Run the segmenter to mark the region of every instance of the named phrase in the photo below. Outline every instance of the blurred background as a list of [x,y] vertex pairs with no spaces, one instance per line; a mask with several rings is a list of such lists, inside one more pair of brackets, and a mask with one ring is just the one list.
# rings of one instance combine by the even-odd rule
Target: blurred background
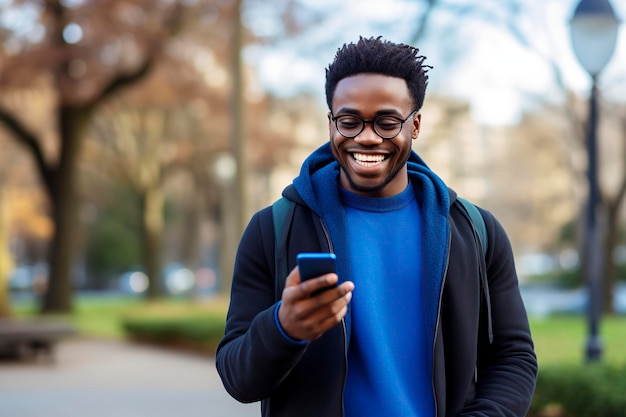
[[[413,147],[456,192],[494,213],[508,232],[514,249],[524,299],[532,318],[561,313],[585,314],[589,306],[584,254],[588,228],[589,104],[592,85],[597,87],[597,219],[602,313],[609,315],[626,314],[626,227],[623,207],[626,189],[626,32],[619,30],[612,56],[601,73],[592,78],[574,56],[569,25],[579,0],[348,0],[340,2],[319,0],[0,0],[0,315],[76,314],[85,299],[130,300],[135,303],[176,299],[179,304],[216,303],[224,312],[237,244],[248,219],[257,210],[273,202],[296,175],[306,155],[329,139],[323,88],[326,67],[341,44],[372,35],[417,46],[432,67],[423,115],[422,133]],[[626,2],[611,2],[618,24],[626,17]]]
[[[82,336],[153,343],[211,356],[223,331],[234,258],[239,239],[252,213],[274,202],[296,175],[305,157],[329,138],[324,91],[325,70],[342,44],[373,35],[417,46],[432,67],[416,152],[458,193],[495,214],[510,235],[541,368],[536,411],[560,398],[575,416],[624,416],[626,380],[626,226],[624,212],[626,189],[626,32],[621,27],[626,16],[626,2],[614,0],[343,0],[0,0],[0,317],[25,325],[47,317],[63,319]],[[589,68],[583,55],[603,48],[578,44],[572,20],[576,10],[613,13],[605,25],[613,37],[600,68]],[[619,383],[601,373],[567,374],[557,365],[599,360],[605,350],[608,363],[621,367]],[[34,347],[9,343],[13,326],[0,322],[0,353]],[[589,383],[556,394],[553,388],[584,380]],[[46,335],[46,328],[34,327],[32,335]],[[588,394],[600,386],[607,388],[602,394]],[[74,362],[74,353],[60,356]]]

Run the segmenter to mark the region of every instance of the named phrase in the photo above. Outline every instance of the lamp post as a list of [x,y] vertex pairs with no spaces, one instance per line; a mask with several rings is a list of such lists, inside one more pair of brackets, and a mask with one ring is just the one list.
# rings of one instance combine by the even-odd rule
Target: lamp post
[[609,0],[581,0],[576,8],[571,21],[571,39],[575,55],[582,66],[591,76],[592,85],[590,95],[586,139],[588,162],[588,202],[585,226],[584,258],[585,272],[589,293],[589,307],[588,312],[589,332],[585,355],[588,362],[600,360],[602,353],[602,345],[599,335],[599,325],[602,307],[601,287],[602,271],[599,229],[597,219],[597,209],[599,198],[597,140],[598,101],[597,78],[610,59],[615,49],[619,24]]

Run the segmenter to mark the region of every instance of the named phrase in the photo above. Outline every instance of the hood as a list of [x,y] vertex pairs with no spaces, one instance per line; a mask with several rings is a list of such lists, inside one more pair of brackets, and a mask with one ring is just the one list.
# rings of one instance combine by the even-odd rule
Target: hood
[[[313,211],[322,217],[332,207],[325,210],[323,202],[327,202],[339,197],[337,184],[340,167],[332,153],[330,142],[326,142],[316,150],[304,161],[299,174],[293,181],[293,185],[286,188],[282,195],[292,200],[307,206]],[[433,172],[416,152],[411,151],[407,164],[408,172],[412,182],[418,184],[416,188],[419,198],[423,187],[418,186],[422,181],[426,180],[436,186],[435,195],[441,196],[443,200],[438,202],[449,208],[456,198],[456,193],[447,187],[439,177]]]

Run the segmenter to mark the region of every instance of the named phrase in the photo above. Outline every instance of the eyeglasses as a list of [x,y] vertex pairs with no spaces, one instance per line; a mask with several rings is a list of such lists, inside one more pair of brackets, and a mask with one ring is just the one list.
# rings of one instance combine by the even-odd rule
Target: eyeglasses
[[355,115],[341,115],[334,117],[331,112],[331,119],[334,123],[339,133],[346,138],[353,138],[359,135],[364,130],[366,123],[371,123],[376,134],[383,139],[393,139],[401,132],[403,125],[418,110],[415,110],[404,119],[395,116],[387,115],[380,115],[371,120],[367,120]]

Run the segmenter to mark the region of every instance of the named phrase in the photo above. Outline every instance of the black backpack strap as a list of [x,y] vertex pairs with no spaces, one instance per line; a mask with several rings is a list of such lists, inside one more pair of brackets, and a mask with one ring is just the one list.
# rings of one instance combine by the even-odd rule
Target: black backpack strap
[[480,267],[480,274],[481,286],[483,291],[483,295],[486,307],[487,321],[487,328],[489,343],[493,343],[493,333],[491,313],[491,305],[486,263],[486,256],[488,245],[488,237],[485,223],[481,213],[474,204],[463,198],[457,196],[456,201],[460,204],[464,211],[468,216],[474,233],[477,238],[477,243],[480,247],[480,252],[483,255],[479,263]]
[[473,227],[479,239],[479,241],[483,255],[484,256],[486,255],[488,242],[487,235],[486,227],[483,218],[481,214],[474,204],[463,198],[457,196],[457,201],[462,205],[466,212],[469,216]]
[[285,280],[289,272],[286,256],[286,249],[287,239],[289,232],[295,209],[295,203],[282,196],[281,198],[274,202],[272,206],[272,210],[275,245],[275,253],[274,257],[275,261],[275,284],[277,300],[281,295]]

